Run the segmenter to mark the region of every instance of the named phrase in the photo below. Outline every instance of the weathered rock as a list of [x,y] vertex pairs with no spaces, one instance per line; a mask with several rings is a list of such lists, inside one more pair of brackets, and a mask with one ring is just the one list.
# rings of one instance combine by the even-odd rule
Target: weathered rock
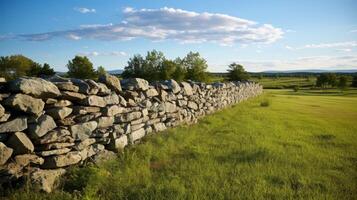
[[36,155],[32,154],[23,154],[21,155],[16,155],[14,159],[16,164],[21,166],[24,167],[28,166],[30,164],[42,165],[44,163],[44,159]]
[[177,108],[175,104],[169,102],[165,102],[164,104],[165,108],[165,112],[170,113],[172,113],[177,111]]
[[82,158],[79,152],[69,152],[68,154],[62,155],[46,157],[45,160],[44,164],[41,167],[45,169],[51,169],[65,167],[67,166],[76,164],[81,161]]
[[57,142],[72,142],[70,135],[71,135],[70,131],[67,130],[62,128],[57,128],[57,129],[50,131],[44,136],[42,138],[38,139],[38,143],[41,144],[45,144]]
[[106,105],[110,105],[119,104],[120,100],[118,95],[114,93],[112,93],[108,95],[103,97],[103,99]]
[[94,144],[92,145],[87,147],[79,152],[81,156],[82,160],[86,160],[89,157],[91,157],[100,152],[104,150],[105,149],[104,145],[100,144]]
[[159,132],[165,130],[166,128],[165,124],[163,123],[155,123],[157,124],[153,124],[152,126],[155,132]]
[[74,92],[78,92],[79,91],[79,87],[75,85],[71,82],[55,82],[54,84],[60,89],[62,90]]
[[114,117],[98,117],[100,118],[96,119],[96,121],[98,124],[98,128],[105,128],[113,125],[114,121]]
[[73,109],[72,114],[79,115],[84,115],[90,113],[96,113],[100,112],[101,109],[98,107],[91,107],[79,106],[75,106],[71,108]]
[[14,155],[30,153],[34,151],[34,146],[31,141],[26,135],[25,133],[21,132],[17,132],[13,134],[12,134],[6,143],[6,145],[14,150],[13,153]]
[[47,99],[46,104],[49,104],[48,106],[46,105],[46,107],[67,107],[72,105],[72,102],[68,100],[59,100],[57,101],[56,99],[56,102],[50,103],[47,101],[50,99]]
[[74,118],[74,121],[78,123],[82,123],[90,121],[92,121],[97,118],[101,116],[103,114],[99,112],[100,113],[92,113],[84,115],[81,115]]
[[128,122],[132,121],[136,119],[139,119],[142,115],[142,113],[138,111],[134,112],[133,112],[121,114],[120,115],[115,117],[115,121],[118,122]]
[[121,135],[120,137],[115,139],[111,140],[111,142],[108,146],[108,149],[111,150],[116,151],[124,149],[128,144],[128,139],[126,135]]
[[5,114],[5,110],[3,106],[0,104],[0,117],[1,117]]
[[145,93],[147,97],[151,97],[158,96],[159,95],[156,89],[152,88],[150,89],[148,89]]
[[53,108],[46,110],[46,114],[50,115],[52,117],[57,120],[66,118],[68,116],[72,113],[72,108],[64,107],[57,107]]
[[40,169],[38,170],[37,170],[31,174],[31,180],[34,186],[39,188],[39,189],[48,193],[51,193],[56,186],[57,183],[60,177],[64,174],[65,174],[66,170],[64,169],[44,170]]
[[22,111],[30,114],[34,114],[36,115],[40,114],[43,109],[45,104],[41,99],[37,99],[28,95],[22,94],[19,93],[11,96],[7,99],[6,99],[4,103],[8,106],[16,110]]
[[79,87],[79,92],[85,94],[96,94],[98,92],[98,88],[94,87],[90,87],[92,86],[85,80],[78,79],[72,78],[69,80],[75,85]]
[[97,128],[98,124],[98,123],[94,121],[89,121],[91,122],[86,122],[81,124],[77,124],[70,127],[72,135],[72,137],[76,140],[83,140],[89,137],[93,131]]
[[175,94],[179,92],[180,92],[181,89],[179,85],[175,80],[171,79],[172,80],[168,80],[163,83],[167,86],[168,86],[169,89],[172,90],[173,93]]
[[101,82],[105,84],[111,89],[118,93],[122,91],[121,84],[120,85],[120,80],[115,76],[111,75],[107,73],[105,74],[100,76],[99,78],[99,82]]
[[35,153],[43,157],[51,156],[56,155],[61,155],[67,153],[71,151],[71,149],[67,148],[64,148],[60,149],[56,149],[44,151],[37,152]]
[[33,137],[34,139],[39,138],[43,136],[48,132],[52,130],[57,127],[56,123],[55,122],[51,116],[47,115],[41,115],[37,120],[36,118],[35,123],[29,125],[28,129],[32,139]]
[[43,79],[39,78],[20,78],[10,82],[8,89],[13,92],[20,92],[22,93],[31,95],[35,97],[43,98],[47,98],[56,97],[60,95],[60,92],[56,86],[52,83]]
[[134,131],[129,134],[129,141],[133,144],[135,141],[140,139],[145,136],[145,130],[146,129],[142,128],[141,129]]
[[95,95],[91,95],[89,96],[85,99],[83,101],[84,104],[90,106],[104,107],[106,106],[106,102],[105,102],[103,97],[100,97]]
[[146,80],[138,78],[132,78],[128,79],[125,79],[121,80],[122,89],[123,88],[127,90],[140,90],[144,91],[148,89],[149,88],[149,84]]
[[112,92],[105,84],[101,83],[97,83],[98,89],[99,89],[98,94],[99,95],[108,95]]
[[0,133],[13,132],[23,131],[23,130],[27,129],[27,118],[25,117],[19,117],[7,122],[0,124]]
[[13,152],[13,149],[8,147],[4,144],[1,141],[0,143],[0,166],[5,164],[7,161],[11,156]]
[[127,110],[123,107],[119,107],[118,105],[111,105],[113,106],[108,106],[103,109],[102,110],[103,114],[107,116],[114,116],[121,113],[123,113]]
[[75,143],[69,142],[59,142],[57,143],[46,144],[39,146],[38,145],[35,149],[43,151],[44,150],[60,149],[65,148],[71,147],[75,145]]
[[9,120],[7,119],[9,119],[11,115],[10,112],[5,112],[0,118],[0,122],[5,122]]
[[95,138],[88,138],[84,140],[79,143],[75,146],[75,149],[79,151],[80,150],[82,150],[91,145],[95,143],[96,142]]
[[86,97],[87,99],[87,96],[83,94],[75,92],[66,91],[62,91],[61,94],[63,99],[67,99],[67,100],[79,102],[85,99]]
[[186,82],[181,82],[182,87],[183,85],[182,89],[184,93],[184,94],[189,96],[193,95],[193,90],[190,84]]
[[105,150],[98,152],[95,156],[94,154],[93,159],[94,163],[99,164],[103,162],[104,161],[108,160],[112,160],[116,158],[117,156],[114,152],[110,151],[103,149]]
[[187,106],[192,109],[197,110],[198,110],[198,106],[195,102],[191,101],[189,101]]

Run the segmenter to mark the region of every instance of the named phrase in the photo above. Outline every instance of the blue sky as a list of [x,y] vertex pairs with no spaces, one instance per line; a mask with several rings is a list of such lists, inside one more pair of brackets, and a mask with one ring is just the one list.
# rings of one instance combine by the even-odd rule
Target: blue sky
[[40,63],[47,62],[58,71],[67,71],[66,63],[76,55],[87,55],[95,66],[103,65],[107,70],[119,69],[123,68],[131,56],[138,53],[143,54],[152,49],[163,51],[168,58],[182,57],[190,51],[198,51],[208,61],[209,71],[223,72],[231,62],[243,63],[248,71],[307,69],[357,69],[357,1],[351,0],[288,0],[273,0],[269,1],[257,0],[194,1],[190,0],[170,1],[156,0],[152,1],[96,0],[63,0],[59,1],[39,0],[0,0],[0,56],[23,54]]

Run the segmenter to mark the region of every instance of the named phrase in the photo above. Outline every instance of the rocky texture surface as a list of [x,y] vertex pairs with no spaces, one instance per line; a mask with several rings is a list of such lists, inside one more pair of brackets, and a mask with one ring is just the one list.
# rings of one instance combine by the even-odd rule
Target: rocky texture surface
[[170,127],[185,123],[196,123],[198,118],[228,106],[258,95],[262,93],[262,86],[251,82],[236,82],[208,84],[191,82],[177,83],[174,79],[150,84],[146,80],[137,78],[121,80],[111,75],[104,75],[99,78],[99,83],[92,80],[69,79],[56,76],[47,79],[33,78],[21,78],[10,82],[3,80],[0,89],[0,185],[28,175],[30,180],[42,190],[46,192],[51,192],[60,176],[66,172],[66,168],[72,165],[79,164],[88,159],[95,162],[99,162],[105,158],[115,156],[114,152],[121,151],[129,145],[134,144],[150,133],[163,131]]

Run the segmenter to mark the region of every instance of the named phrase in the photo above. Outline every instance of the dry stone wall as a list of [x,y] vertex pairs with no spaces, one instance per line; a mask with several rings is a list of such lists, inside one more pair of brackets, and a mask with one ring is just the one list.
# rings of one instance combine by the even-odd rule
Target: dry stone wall
[[238,103],[262,93],[262,87],[256,83],[248,82],[236,82],[208,84],[191,82],[177,83],[174,79],[150,84],[146,80],[137,78],[120,80],[111,74],[100,77],[98,82],[91,80],[70,79],[57,76],[46,79],[24,77],[10,82],[0,79],[0,184],[28,175],[33,183],[38,184],[42,190],[50,193],[57,178],[64,174],[68,166],[80,164],[89,159],[95,161],[112,156],[117,151],[137,142],[146,135],[163,130],[184,123],[195,123],[198,118],[232,104]]

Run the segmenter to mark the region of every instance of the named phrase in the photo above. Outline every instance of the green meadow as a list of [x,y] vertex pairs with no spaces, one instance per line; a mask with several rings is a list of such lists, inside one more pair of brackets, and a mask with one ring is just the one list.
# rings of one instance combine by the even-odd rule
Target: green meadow
[[[103,163],[99,166],[90,165],[80,168],[71,169],[58,190],[51,194],[45,194],[33,191],[31,186],[12,192],[8,199],[179,199],[357,199],[357,105],[356,90],[341,91],[337,90],[302,90],[295,92],[288,90],[266,90],[264,95],[236,105],[202,118],[198,124],[174,128],[148,137],[138,145],[131,147],[120,153],[118,159]],[[261,102],[268,102],[265,106],[261,106]]]

